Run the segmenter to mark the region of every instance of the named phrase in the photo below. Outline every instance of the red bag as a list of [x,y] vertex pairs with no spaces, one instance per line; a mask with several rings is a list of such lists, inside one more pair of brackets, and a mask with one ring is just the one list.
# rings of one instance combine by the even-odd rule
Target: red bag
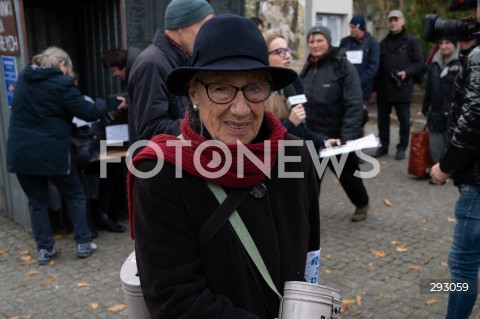
[[433,164],[430,153],[427,127],[426,124],[422,131],[411,131],[411,141],[409,161],[408,169],[408,173],[420,177],[429,177],[429,169]]

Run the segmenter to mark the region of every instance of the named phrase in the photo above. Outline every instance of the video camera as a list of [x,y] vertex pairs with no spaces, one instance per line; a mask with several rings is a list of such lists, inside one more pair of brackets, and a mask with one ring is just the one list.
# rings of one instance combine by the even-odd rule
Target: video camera
[[[449,20],[443,19],[436,14],[426,14],[424,20],[424,39],[430,42],[436,42],[443,37],[448,37],[455,36],[458,40],[465,41],[473,39],[476,33],[480,32],[480,25],[475,18],[468,18],[460,20]],[[476,9],[477,7],[477,0],[452,0],[448,10],[453,11],[460,11]]]

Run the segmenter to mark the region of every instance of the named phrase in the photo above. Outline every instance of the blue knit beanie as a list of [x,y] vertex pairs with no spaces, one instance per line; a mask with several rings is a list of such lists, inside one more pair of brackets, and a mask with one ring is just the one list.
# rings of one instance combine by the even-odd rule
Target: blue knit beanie
[[366,26],[365,19],[364,15],[357,15],[352,18],[350,22],[351,25],[355,25],[358,28],[364,31],[366,31]]
[[172,0],[169,4],[166,9],[165,16],[165,30],[173,30],[182,28],[187,27],[201,20],[214,11],[208,2],[201,0]]

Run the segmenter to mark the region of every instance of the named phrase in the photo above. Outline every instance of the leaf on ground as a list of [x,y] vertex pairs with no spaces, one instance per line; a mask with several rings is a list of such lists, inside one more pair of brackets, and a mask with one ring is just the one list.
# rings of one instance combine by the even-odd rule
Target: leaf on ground
[[126,307],[126,305],[122,304],[118,304],[116,305],[115,305],[107,309],[110,312],[116,312],[124,310]]
[[30,251],[28,250],[22,250],[18,252],[22,255],[30,255]]
[[394,240],[393,240],[389,242],[393,245],[397,245],[400,243],[398,241]]
[[97,309],[99,307],[99,303],[95,302],[94,303],[90,303],[90,307],[93,309]]
[[448,222],[453,223],[455,223],[455,218],[453,217],[449,217],[447,218]]
[[82,287],[87,287],[92,286],[88,283],[84,282],[78,282],[77,285],[77,287],[81,288]]
[[361,313],[361,311],[359,310],[357,311],[356,311],[352,313],[349,314],[350,317],[360,317]]
[[376,250],[371,250],[370,253],[371,254],[377,257],[384,257],[388,255],[388,253],[384,251]]
[[355,304],[355,300],[351,300],[345,299],[347,300],[343,300],[342,303],[341,309],[341,313],[345,313],[347,309],[354,305]]
[[22,255],[20,258],[20,260],[25,262],[28,261],[32,260],[32,256],[28,255]]
[[324,258],[331,259],[332,255],[331,257],[331,254],[328,254],[324,256],[326,257]]
[[426,301],[425,302],[426,305],[434,305],[438,303],[438,301],[436,299],[432,298]]
[[64,236],[61,234],[55,234],[54,237],[55,240],[59,240]]
[[448,262],[446,262],[444,261],[440,263],[442,265],[440,266],[448,267]]
[[30,271],[25,274],[28,276],[33,276],[38,274],[38,271],[34,270]]
[[422,269],[423,267],[419,265],[415,265],[413,264],[408,266],[410,270],[418,271]]
[[20,317],[19,316],[15,316],[13,317],[9,317],[9,319],[20,319]]
[[49,265],[50,267],[54,267],[55,265],[55,261],[54,260],[50,260]]
[[356,301],[357,305],[361,305],[362,299],[363,298],[359,295],[356,296]]
[[384,199],[384,204],[389,207],[392,207],[393,206],[392,202],[388,199]]
[[326,274],[330,274],[333,272],[329,269],[326,269],[325,272]]
[[6,251],[4,250],[0,250],[0,256],[5,254]]
[[403,253],[408,251],[408,248],[404,245],[400,245],[402,246],[398,246],[396,249],[396,253],[397,252]]

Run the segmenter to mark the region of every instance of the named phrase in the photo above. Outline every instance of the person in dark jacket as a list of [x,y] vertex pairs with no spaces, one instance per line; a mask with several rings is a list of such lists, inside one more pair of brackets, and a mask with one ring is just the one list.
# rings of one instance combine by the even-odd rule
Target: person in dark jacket
[[[130,71],[137,56],[140,54],[141,50],[135,47],[129,47],[128,49],[124,49],[120,48],[109,50],[102,56],[102,62],[105,68],[111,72],[112,76],[117,77],[120,81],[122,85],[127,85]],[[128,93],[116,96],[116,99],[120,102],[117,108],[119,109],[123,109],[128,107]]]
[[[353,65],[347,60],[343,49],[331,46],[331,31],[325,26],[314,26],[307,32],[307,41],[310,52],[300,76],[304,83],[307,100],[305,107],[307,114],[306,119],[308,127],[312,130],[325,136],[329,139],[336,139],[342,143],[359,138],[363,112],[362,94],[360,80],[357,72]],[[355,153],[350,153],[347,157],[345,164],[339,178],[341,184],[350,200],[356,208],[352,218],[353,222],[365,220],[368,212],[369,198],[365,187],[361,178],[354,176],[355,171],[359,171],[358,159]],[[329,162],[329,166],[333,170],[332,162]]]
[[379,68],[380,60],[380,51],[378,42],[366,29],[365,17],[362,15],[356,15],[351,19],[349,27],[350,29],[350,36],[344,37],[340,43],[340,47],[346,50],[347,57],[357,70],[361,81],[363,98],[364,102],[370,100],[373,87],[374,80]]
[[[195,42],[191,66],[174,69],[167,77],[167,88],[175,95],[188,95],[192,103],[181,126],[181,139],[166,134],[157,135],[132,161],[138,171],[148,174],[148,179],[129,171],[130,212],[134,227],[136,259],[144,300],[152,318],[165,318],[270,319],[278,316],[280,303],[278,292],[282,292],[286,281],[306,281],[316,283],[318,276],[318,261],[320,244],[319,209],[313,161],[305,144],[289,134],[274,115],[264,110],[264,104],[273,90],[280,90],[292,82],[298,76],[292,69],[269,66],[267,48],[261,32],[251,20],[237,15],[225,14],[212,18],[202,26]],[[231,225],[238,223],[227,220],[230,214],[241,219],[254,242],[271,280],[272,287],[260,275]],[[244,197],[234,213],[232,208],[217,227],[209,228],[207,233],[202,232],[220,204],[214,192],[233,194],[240,192]],[[239,152],[250,152],[262,161],[266,160],[268,168],[263,170],[246,157],[242,165],[235,155]],[[210,165],[218,154],[216,145],[223,145],[227,153],[233,154],[231,166],[221,159],[216,168]],[[149,174],[160,156],[166,161],[158,173]],[[298,177],[283,176],[283,172],[302,172]],[[296,157],[298,161],[284,161],[283,154]],[[299,146],[285,147],[286,142],[300,142]],[[175,153],[181,153],[182,160],[177,162]],[[270,151],[265,152],[266,145],[271,145]],[[278,170],[285,163],[285,170]]]
[[[280,120],[289,133],[306,140],[312,140],[317,150],[325,146],[326,142],[330,146],[332,141],[327,141],[327,137],[319,133],[314,132],[308,129],[305,120],[306,116],[306,112],[302,104],[288,105],[287,101],[289,97],[293,97],[299,95],[304,94],[304,88],[302,80],[298,77],[294,82],[278,92],[274,92],[271,97],[267,100],[267,104],[266,109],[275,114]],[[288,46],[286,41],[281,34],[274,32],[270,32],[264,37],[269,51],[269,62],[271,66],[290,68],[292,58],[291,54],[291,50]]]
[[165,32],[158,30],[154,36],[153,43],[140,53],[133,64],[128,81],[128,92],[131,105],[128,115],[130,145],[139,140],[149,140],[154,136],[161,133],[176,135],[180,133],[180,124],[189,101],[184,97],[180,97],[170,93],[166,88],[165,82],[167,74],[174,68],[187,65],[188,59],[191,55],[194,40],[199,29],[203,23],[213,16],[213,10],[209,3],[204,0],[172,0],[167,7],[165,14]]
[[460,62],[458,56],[457,42],[455,38],[447,37],[439,40],[439,50],[435,53],[428,71],[422,110],[422,114],[426,116],[429,135],[429,139],[430,153],[434,164],[439,162],[447,141],[447,122],[453,98],[453,88],[454,80],[461,68]]
[[413,81],[412,76],[423,69],[425,63],[423,55],[418,39],[408,33],[404,27],[405,21],[403,13],[398,10],[392,10],[388,15],[389,34],[380,42],[380,67],[374,85],[374,90],[376,93],[378,117],[378,127],[381,146],[376,150],[375,157],[379,157],[387,155],[390,142],[390,114],[394,106],[399,123],[399,141],[396,152],[395,159],[400,160],[405,159],[410,136],[410,106],[413,96]]
[[470,39],[459,38],[461,70],[454,83],[454,94],[448,130],[449,139],[444,154],[438,163],[433,166],[431,172],[432,181],[438,185],[444,185],[448,177],[453,178],[454,184],[459,187],[460,195],[455,207],[455,222],[452,244],[449,251],[448,259],[451,275],[451,283],[461,288],[450,290],[446,319],[469,318],[476,301],[478,293],[478,273],[480,265],[480,125],[480,83],[480,52],[479,39],[472,36]]
[[73,116],[88,121],[97,120],[105,114],[106,106],[103,100],[97,99],[95,103],[87,102],[74,83],[72,76],[72,64],[69,55],[64,51],[56,47],[51,47],[33,57],[32,64],[27,65],[20,73],[14,96],[7,143],[7,167],[9,172],[15,173],[28,199],[31,224],[38,251],[38,260],[41,265],[48,263],[56,254],[55,243],[48,214],[48,182],[53,183],[58,188],[65,199],[68,212],[75,231],[77,257],[88,257],[97,247],[91,240],[91,232],[87,224],[85,194],[76,168],[75,157],[72,153],[71,124]]

